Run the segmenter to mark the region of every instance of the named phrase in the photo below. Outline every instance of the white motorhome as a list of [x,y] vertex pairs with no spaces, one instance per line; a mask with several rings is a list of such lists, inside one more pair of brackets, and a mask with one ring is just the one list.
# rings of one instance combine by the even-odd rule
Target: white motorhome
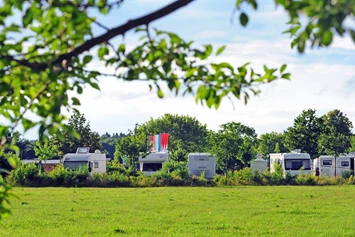
[[88,165],[89,171],[90,174],[97,173],[106,173],[106,155],[101,153],[99,150],[96,150],[95,153],[89,153],[90,148],[86,147],[79,147],[76,152],[77,153],[69,153],[64,156],[63,160],[63,164],[65,168],[70,168],[68,169],[73,170],[77,169],[80,165]]
[[314,159],[313,164],[313,170],[315,171],[315,175],[318,176],[324,176],[322,175],[331,176],[341,176],[344,171],[354,171],[354,163],[355,153],[350,153],[348,154],[339,156],[335,160],[335,156],[327,156],[323,155],[318,158]]
[[140,156],[139,159],[139,170],[143,172],[144,174],[149,176],[150,175],[155,173],[161,169],[164,162],[168,162],[168,152],[166,151],[162,152],[153,152],[148,155],[144,157]]
[[251,162],[251,169],[259,172],[262,173],[267,169],[267,161],[263,159],[261,154],[258,154],[256,159],[252,161]]
[[190,153],[188,156],[188,167],[189,175],[191,176],[195,175],[196,176],[200,176],[203,170],[204,172],[205,170],[205,178],[210,179],[212,179],[216,174],[216,158],[214,155],[212,156],[208,153]]
[[275,164],[275,163],[280,164],[284,172],[284,174],[288,173],[292,175],[298,175],[302,167],[304,168],[302,172],[302,174],[310,174],[312,173],[311,166],[311,159],[309,154],[305,153],[300,153],[300,150],[296,150],[291,153],[275,153],[269,154],[270,160],[270,172],[274,172]]

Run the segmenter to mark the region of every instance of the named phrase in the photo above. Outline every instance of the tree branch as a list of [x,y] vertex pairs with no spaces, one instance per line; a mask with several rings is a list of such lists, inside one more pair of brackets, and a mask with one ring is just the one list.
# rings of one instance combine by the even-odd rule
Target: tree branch
[[117,27],[113,28],[105,33],[97,37],[91,39],[87,41],[81,45],[77,47],[71,52],[60,55],[57,59],[50,63],[31,63],[26,60],[17,60],[13,58],[9,58],[24,66],[26,66],[36,70],[44,70],[50,66],[50,65],[61,64],[61,62],[65,60],[69,60],[73,57],[77,56],[84,52],[89,50],[94,47],[104,42],[106,42],[119,35],[124,35],[128,31],[141,25],[147,25],[152,22],[165,16],[183,7],[194,1],[195,0],[178,0],[156,11],[142,17],[132,20],[130,20],[126,23]]
[[62,55],[58,57],[59,58],[52,63],[57,64],[64,60],[67,60],[89,50],[93,47],[99,44],[107,41],[113,38],[118,35],[121,35],[132,29],[144,24],[146,25],[169,14],[186,5],[190,3],[195,0],[179,0],[175,2],[152,13],[142,17],[132,20],[128,21],[127,23],[112,29],[102,35],[87,41],[70,52]]
[[95,20],[93,20],[91,21],[100,27],[106,30],[107,31],[111,30],[110,29],[104,25],[99,22]]

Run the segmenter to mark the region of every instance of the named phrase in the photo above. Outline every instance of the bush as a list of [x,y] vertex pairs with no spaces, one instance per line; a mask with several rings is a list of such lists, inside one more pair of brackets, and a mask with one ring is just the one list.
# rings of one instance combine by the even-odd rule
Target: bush
[[41,186],[41,183],[47,179],[47,175],[45,173],[42,169],[40,165],[34,163],[30,163],[26,164],[22,163],[16,169],[12,170],[9,176],[7,176],[7,182],[12,185],[15,186],[17,185],[22,186],[31,186],[35,187],[37,186]]
[[246,185],[254,183],[253,182],[253,174],[251,169],[249,168],[245,168],[238,171],[235,171],[233,177],[234,175],[235,180],[237,183]]
[[296,184],[296,178],[293,174],[292,176],[288,171],[285,176],[285,184],[289,185],[293,185]]
[[130,173],[130,170],[126,169],[122,164],[116,161],[112,161],[107,163],[107,173],[111,173],[116,172],[121,173],[127,175]]
[[44,186],[83,187],[150,187],[173,186],[212,186],[259,185],[330,185],[353,184],[355,183],[352,173],[344,171],[341,177],[315,176],[312,174],[304,174],[300,171],[296,177],[288,173],[284,174],[281,165],[275,164],[275,170],[272,174],[268,168],[262,174],[249,168],[245,168],[234,172],[230,171],[222,175],[217,175],[209,182],[205,177],[205,172],[202,172],[200,176],[189,177],[188,171],[186,165],[181,162],[170,162],[163,165],[163,169],[151,176],[146,176],[141,172],[136,172],[126,169],[119,164],[110,164],[110,172],[103,174],[97,174],[89,175],[87,166],[82,166],[73,171],[64,168],[63,165],[58,165],[52,172],[47,173],[42,170],[41,166],[34,163],[22,164],[16,169],[11,171],[7,178],[7,182],[15,186],[22,186],[39,187]]
[[346,170],[342,172],[342,178],[345,179],[349,179],[354,173],[354,171],[352,170]]
[[232,180],[228,178],[227,175],[221,175],[217,174],[213,179],[212,182],[218,186],[228,186],[232,185],[231,181]]
[[274,172],[271,173],[271,180],[270,178],[271,183],[269,184],[276,185],[280,185],[285,183],[284,176],[284,172],[281,165],[279,164],[274,164]]
[[299,174],[296,179],[296,184],[301,185],[316,185],[318,182],[318,176],[314,176],[311,174],[303,174],[305,175]]
[[258,170],[254,170],[252,174],[253,174],[253,182],[256,184],[262,184],[262,179],[263,181],[262,175]]
[[114,172],[112,173],[108,173],[104,175],[103,176],[103,180],[107,181],[106,182],[106,186],[109,187],[129,187],[130,185],[129,177],[119,172]]
[[51,179],[52,186],[77,186],[77,184],[73,182],[74,180],[74,172],[66,168],[61,164],[58,164],[48,175]]

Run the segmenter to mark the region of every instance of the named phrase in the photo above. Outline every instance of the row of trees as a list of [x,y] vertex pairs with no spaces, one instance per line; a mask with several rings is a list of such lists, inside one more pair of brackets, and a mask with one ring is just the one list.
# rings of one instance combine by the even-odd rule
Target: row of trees
[[283,133],[278,133],[274,132],[263,134],[258,137],[255,129],[240,123],[232,122],[220,125],[220,129],[216,132],[207,129],[206,125],[202,125],[199,121],[192,117],[167,114],[159,118],[150,120],[143,124],[137,124],[134,129],[125,137],[119,140],[117,144],[114,159],[121,162],[123,155],[127,157],[128,165],[134,165],[138,159],[139,153],[147,150],[147,135],[151,135],[159,133],[166,132],[170,134],[169,145],[169,150],[171,154],[168,159],[175,161],[187,161],[188,152],[209,152],[216,155],[217,159],[217,168],[218,172],[225,172],[229,170],[235,170],[248,166],[251,160],[255,158],[257,153],[262,153],[265,159],[269,153],[280,152],[288,152],[298,148],[308,153],[314,158],[322,154],[327,154],[336,156],[349,151],[355,151],[355,138],[352,132],[353,125],[347,116],[338,110],[333,110],[319,117],[314,109],[303,110],[294,120],[293,126],[288,128]]
[[[91,129],[83,114],[75,113],[69,120],[68,126],[72,131],[61,131],[62,140],[57,136],[53,136],[47,141],[41,143],[37,141],[30,141],[19,137],[17,132],[17,144],[20,149],[20,159],[37,157],[43,160],[61,157],[65,154],[75,152],[78,147],[89,146],[92,152],[97,149],[105,152],[107,156],[123,163],[122,157],[127,157],[127,166],[134,167],[141,152],[147,152],[147,136],[165,132],[170,134],[169,143],[169,160],[180,162],[187,162],[188,153],[195,152],[208,152],[216,155],[218,172],[223,173],[249,166],[251,160],[255,158],[257,153],[261,153],[266,158],[269,153],[280,152],[288,152],[297,148],[310,154],[313,159],[322,154],[337,155],[349,151],[355,151],[355,137],[352,133],[353,125],[347,116],[338,110],[333,110],[319,117],[314,109],[307,109],[295,118],[293,125],[281,133],[274,132],[258,135],[253,128],[240,123],[232,122],[220,125],[220,129],[216,131],[209,130],[206,125],[201,124],[195,117],[166,114],[159,118],[152,118],[144,124],[136,124],[134,129],[129,131],[128,134],[118,133],[100,135]],[[0,166],[10,169],[6,162],[6,155],[0,159]]]
[[[342,153],[346,152],[350,150],[354,150],[354,137],[352,131],[353,125],[349,118],[339,110],[333,110],[319,117],[316,113],[317,111],[313,109],[309,109],[303,111],[300,115],[295,118],[293,126],[286,129],[284,133],[278,134],[273,133],[261,135],[261,140],[265,140],[267,142],[275,144],[275,150],[285,151],[286,150],[291,150],[299,148],[310,154],[312,158],[318,157],[319,155],[326,154],[338,156]],[[264,154],[271,151],[266,146],[260,151]]]

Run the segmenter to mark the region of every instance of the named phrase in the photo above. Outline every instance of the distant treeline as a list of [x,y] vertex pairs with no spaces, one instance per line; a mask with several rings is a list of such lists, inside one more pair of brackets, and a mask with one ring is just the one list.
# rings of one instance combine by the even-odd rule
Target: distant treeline
[[[230,170],[238,170],[249,166],[251,162],[259,152],[266,158],[268,153],[287,152],[296,149],[300,149],[304,152],[309,153],[313,159],[323,154],[336,155],[350,151],[355,151],[355,137],[352,132],[353,125],[347,115],[336,109],[320,116],[316,114],[317,110],[309,109],[304,111],[294,119],[293,126],[287,128],[281,133],[272,132],[258,135],[253,128],[237,122],[231,122],[220,125],[219,131],[212,131],[205,125],[200,123],[196,118],[185,115],[166,114],[158,118],[152,118],[143,124],[138,124],[126,133],[106,133],[100,136],[97,132],[93,131],[83,114],[76,113],[71,116],[68,125],[75,133],[80,135],[80,140],[70,131],[62,131],[61,135],[64,139],[54,136],[50,138],[48,144],[43,145],[37,141],[24,139],[19,133],[13,134],[9,139],[16,137],[19,149],[19,159],[31,159],[38,157],[45,159],[61,158],[66,153],[75,152],[77,147],[89,146],[91,151],[98,149],[105,152],[108,156],[118,162],[122,162],[122,157],[126,155],[128,167],[134,167],[141,152],[147,151],[147,136],[162,133],[169,133],[169,160],[186,163],[188,154],[194,152],[207,152],[217,155],[217,174],[226,173]],[[7,164],[6,153],[0,160],[0,167],[11,169]],[[40,155],[45,152],[48,156]],[[42,147],[36,151],[35,147]],[[55,152],[46,152],[47,150]]]

